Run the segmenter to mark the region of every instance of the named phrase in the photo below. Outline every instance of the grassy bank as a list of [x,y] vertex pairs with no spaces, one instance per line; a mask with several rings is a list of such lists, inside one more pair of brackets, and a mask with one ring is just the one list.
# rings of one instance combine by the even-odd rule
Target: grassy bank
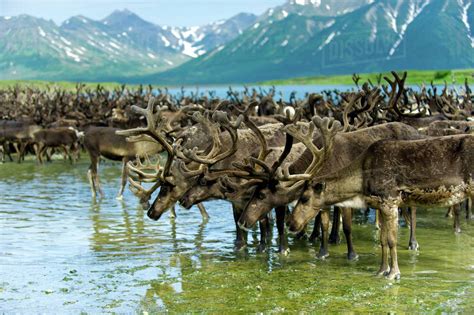
[[[76,89],[76,82],[60,81],[53,82],[49,81],[33,80],[0,80],[0,88],[5,88],[15,86],[17,85],[22,86],[26,86],[34,88],[45,89],[48,87],[52,88],[57,87],[66,90],[71,91]],[[98,84],[109,90],[122,86],[120,83],[112,82],[102,82],[100,83],[83,83],[86,87],[92,89],[96,88]],[[127,85],[128,86],[134,86],[132,85]]]
[[[420,84],[424,82],[428,84],[432,81],[436,84],[442,84],[446,81],[450,84],[454,79],[458,84],[462,84],[467,77],[471,83],[474,79],[473,77],[474,71],[473,69],[467,69],[463,70],[448,70],[426,71],[408,71],[407,84]],[[304,77],[281,80],[274,80],[257,83],[260,85],[350,85],[354,84],[352,79],[352,75],[339,75],[337,76],[328,76]],[[369,78],[373,83],[377,82],[377,77],[380,73],[373,73],[369,74],[358,74],[361,78],[361,82],[366,82]],[[385,72],[383,76],[390,76],[390,72]]]
[[[451,84],[454,79],[457,84],[462,84],[467,77],[470,82],[474,81],[474,69],[465,69],[463,70],[448,70],[426,71],[408,71],[407,84],[420,84],[424,82],[428,84],[432,81],[436,84],[442,84],[446,81]],[[353,85],[352,75],[339,75],[335,76],[326,76],[306,77],[294,78],[290,79],[265,81],[246,85],[337,85]],[[76,86],[76,82],[60,81],[55,82],[35,80],[0,80],[0,88],[4,88],[16,85],[34,87],[44,89],[48,86],[51,87],[58,87],[67,90],[75,90]],[[94,88],[99,84],[105,88],[110,90],[120,86],[122,84],[115,82],[103,82],[99,83],[84,83],[87,87]],[[377,82],[378,73],[360,74],[361,82],[366,82],[369,78],[373,83]],[[385,72],[383,76],[390,76],[390,72]],[[127,84],[128,87],[137,87],[137,85],[133,85]],[[219,84],[223,86],[229,86],[226,84]],[[153,85],[157,87],[160,85]]]

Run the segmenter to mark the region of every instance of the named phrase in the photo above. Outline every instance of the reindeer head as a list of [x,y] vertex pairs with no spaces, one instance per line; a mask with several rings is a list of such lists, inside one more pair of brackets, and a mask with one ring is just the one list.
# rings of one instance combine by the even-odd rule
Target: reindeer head
[[[286,126],[285,129],[288,137],[300,140],[312,154],[313,158],[311,163],[303,174],[289,175],[289,164],[282,169],[276,162],[276,168],[265,185],[261,185],[256,189],[252,198],[247,205],[245,210],[239,220],[239,226],[244,229],[247,229],[254,225],[257,221],[274,207],[284,205],[296,200],[305,189],[306,182],[316,175],[320,170],[332,150],[334,136],[341,127],[339,122],[326,118],[322,119],[315,115],[309,130],[306,134],[302,130],[302,125],[295,124]],[[323,146],[320,150],[313,142],[313,134],[315,125],[320,130],[323,142]],[[283,159],[280,157],[279,162]]]

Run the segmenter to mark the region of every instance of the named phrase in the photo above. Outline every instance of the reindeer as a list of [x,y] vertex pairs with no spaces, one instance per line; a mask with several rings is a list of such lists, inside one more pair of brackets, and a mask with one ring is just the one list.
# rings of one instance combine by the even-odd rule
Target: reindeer
[[7,152],[6,143],[12,143],[14,147],[17,154],[17,162],[20,163],[24,158],[26,146],[31,143],[32,139],[35,132],[41,129],[40,126],[28,121],[3,121],[0,125],[0,140],[5,152]]
[[[382,263],[377,275],[384,275],[391,280],[400,278],[397,256],[397,235],[399,206],[449,206],[457,204],[474,194],[474,135],[458,135],[418,140],[382,140],[374,143],[356,159],[344,168],[323,174],[315,172],[296,175],[290,175],[288,171],[282,171],[282,177],[294,181],[302,188],[298,190],[299,200],[288,221],[289,230],[294,233],[299,232],[311,218],[315,216],[322,208],[334,205],[349,207],[364,207],[369,206],[380,210],[381,216]],[[334,155],[335,137],[326,137],[325,149],[312,150],[321,164]],[[313,121],[318,127],[325,124],[316,116]],[[388,250],[392,260],[388,265]],[[335,128],[331,128],[332,134],[336,133]]]
[[70,162],[74,163],[78,160],[80,151],[79,141],[84,135],[84,134],[71,127],[66,128],[63,127],[44,129],[34,132],[32,142],[33,142],[38,163],[43,164],[42,154],[49,148],[59,148],[63,149],[65,157],[69,157]]
[[92,197],[95,198],[98,191],[103,198],[104,195],[100,185],[98,173],[100,158],[101,157],[117,161],[122,161],[121,187],[118,194],[117,198],[121,199],[127,182],[128,170],[126,166],[128,161],[148,155],[156,154],[162,152],[162,146],[149,139],[143,138],[132,142],[127,141],[126,137],[117,134],[118,129],[110,127],[90,127],[85,131],[84,141],[84,145],[90,157],[91,163],[88,173],[89,182],[91,187]]
[[[156,126],[153,122],[153,108],[148,106],[147,110],[134,107],[134,109],[143,113],[147,118],[148,125],[146,129],[138,129],[122,132],[127,135],[145,134],[151,136],[164,147],[168,153],[168,157],[165,167],[157,173],[146,177],[140,169],[140,165],[129,164],[131,171],[140,175],[146,180],[154,181],[155,185],[148,191],[135,182],[131,185],[138,191],[138,195],[142,198],[150,197],[152,192],[160,187],[159,194],[148,211],[148,216],[157,221],[166,210],[170,208],[199,180],[199,176],[208,168],[220,169],[236,160],[240,162],[242,158],[251,156],[259,151],[259,137],[251,130],[236,129],[243,119],[243,115],[239,117],[235,123],[231,123],[226,113],[216,110],[212,115],[212,123],[198,112],[192,115],[201,127],[193,127],[188,130],[188,136],[182,135],[173,148],[164,137],[156,130]],[[279,130],[281,123],[260,128],[261,133],[272,145],[280,143],[279,138],[284,135]],[[244,247],[246,243],[246,236],[237,228],[236,250]],[[200,139],[199,130],[208,134],[201,139],[200,147],[193,146],[196,142],[183,141],[193,136]],[[234,203],[233,208],[235,221],[239,218],[244,204]],[[222,134],[216,124],[222,127],[226,132]],[[206,152],[204,157],[199,151]],[[212,141],[207,140],[210,134]]]
[[[350,163],[361,153],[374,142],[383,139],[412,139],[421,137],[415,128],[399,123],[389,123],[346,133],[341,133],[336,135],[334,141],[335,153],[329,159],[325,160],[319,171],[325,173],[333,171],[344,167]],[[301,186],[289,187],[284,182],[280,182],[273,173],[266,181],[261,183],[255,191],[251,200],[247,205],[245,210],[239,220],[239,226],[244,229],[252,227],[259,218],[269,212],[272,208],[289,204],[297,199],[302,188]],[[300,173],[314,168],[315,160],[312,161],[312,151],[308,148],[298,159],[289,165],[289,172],[294,173]],[[306,134],[293,133],[298,139],[311,148],[322,145],[327,130],[321,130],[321,133],[313,140],[312,133]],[[328,256],[327,248],[328,238],[327,229],[323,231],[321,248],[318,256],[322,258]],[[347,238],[350,239],[350,225],[348,225],[350,214],[349,210],[344,210],[346,218],[345,233]],[[348,254],[349,259],[357,259],[357,254],[351,248]],[[325,226],[329,225],[327,212],[323,212]],[[293,130],[293,128],[288,126],[289,130]]]

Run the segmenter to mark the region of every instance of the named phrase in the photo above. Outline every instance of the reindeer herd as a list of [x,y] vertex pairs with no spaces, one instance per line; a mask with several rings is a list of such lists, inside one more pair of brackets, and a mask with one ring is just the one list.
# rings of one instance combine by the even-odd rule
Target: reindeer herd
[[[472,198],[474,194],[474,144],[473,95],[466,81],[463,88],[424,86],[414,89],[405,86],[406,76],[392,72],[392,78],[359,84],[361,78],[354,76],[356,88],[351,91],[325,91],[320,94],[309,94],[299,101],[293,93],[287,102],[272,89],[268,92],[246,89],[242,92],[228,91],[226,98],[220,99],[214,94],[171,95],[165,90],[155,90],[151,87],[130,90],[124,86],[109,92],[99,86],[93,91],[78,84],[75,92],[13,88],[0,91],[0,144],[3,161],[16,151],[18,162],[22,161],[28,152],[35,152],[39,164],[58,148],[74,163],[83,147],[88,152],[91,163],[88,173],[93,199],[98,194],[103,195],[98,174],[101,158],[122,161],[122,175],[118,198],[122,197],[127,181],[151,220],[159,220],[168,209],[175,216],[175,204],[190,208],[196,204],[205,219],[208,215],[202,203],[209,200],[226,200],[232,204],[236,232],[235,249],[239,250],[247,246],[247,232],[258,223],[260,231],[259,252],[267,249],[271,227],[270,213],[274,208],[278,233],[279,251],[288,255],[287,231],[305,239],[307,227],[314,218],[314,225],[309,240],[321,239],[319,258],[328,257],[328,244],[337,238],[341,221],[347,244],[349,261],[357,259],[352,237],[352,218],[354,210],[375,211],[383,258],[377,274],[393,280],[400,277],[397,255],[397,233],[400,213],[410,227],[409,249],[417,250],[416,231],[416,207],[445,207],[454,218],[454,229],[460,233],[460,218],[465,210],[466,219],[471,219]],[[332,232],[330,215],[333,211]]]

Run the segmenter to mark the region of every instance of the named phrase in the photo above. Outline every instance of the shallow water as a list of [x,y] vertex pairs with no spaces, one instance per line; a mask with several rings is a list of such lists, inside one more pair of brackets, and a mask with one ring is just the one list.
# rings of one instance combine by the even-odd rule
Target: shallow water
[[0,312],[14,313],[136,313],[164,311],[227,312],[231,311],[276,313],[300,310],[307,311],[332,312],[474,312],[474,229],[472,223],[462,221],[462,234],[454,235],[451,220],[444,218],[445,209],[419,210],[417,237],[421,248],[419,252],[407,251],[409,230],[401,224],[399,242],[399,259],[402,278],[399,282],[375,278],[380,254],[372,218],[367,219],[360,215],[354,219],[354,240],[360,259],[356,262],[348,262],[345,257],[345,244],[330,246],[330,256],[325,262],[314,259],[319,244],[311,245],[290,239],[291,253],[287,258],[277,254],[275,237],[268,253],[256,253],[257,233],[249,237],[249,250],[239,253],[233,251],[234,227],[230,205],[224,202],[211,202],[206,204],[211,218],[207,224],[203,224],[198,210],[178,209],[178,216],[174,221],[165,215],[159,222],[150,221],[128,190],[123,202],[114,199],[119,183],[120,164],[105,163],[101,168],[101,181],[107,197],[99,202],[92,202],[86,177],[87,161],[83,159],[76,167],[60,161],[37,167],[32,160],[23,164],[9,163],[0,166]]

